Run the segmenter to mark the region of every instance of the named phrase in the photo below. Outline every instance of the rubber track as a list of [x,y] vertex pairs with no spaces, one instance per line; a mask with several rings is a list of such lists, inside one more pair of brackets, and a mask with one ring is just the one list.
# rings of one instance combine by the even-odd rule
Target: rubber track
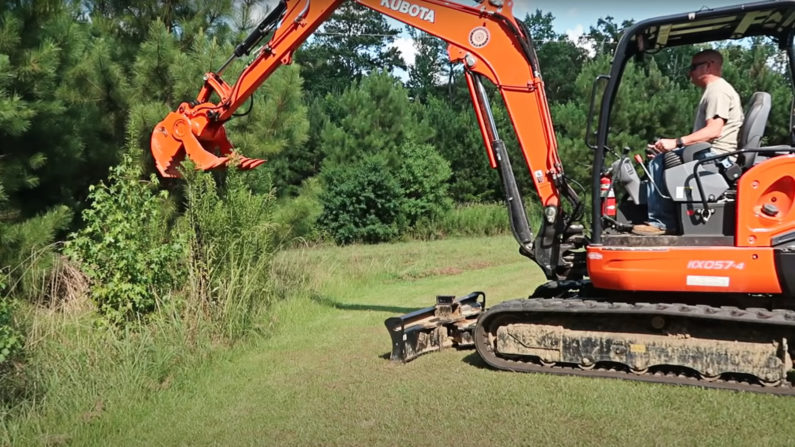
[[696,305],[660,303],[623,303],[580,299],[540,298],[530,298],[507,301],[494,306],[480,316],[475,333],[475,346],[481,358],[492,367],[503,370],[618,379],[658,383],[693,386],[780,395],[795,395],[795,389],[789,381],[783,380],[780,386],[764,386],[758,383],[739,380],[706,380],[688,375],[661,372],[638,374],[618,369],[600,369],[598,365],[594,369],[584,370],[576,365],[559,363],[549,366],[542,365],[534,362],[503,358],[496,355],[489,342],[489,331],[485,329],[492,318],[505,315],[519,315],[527,313],[622,315],[685,317],[691,319],[718,320],[742,323],[782,326],[791,326],[795,331],[795,310],[768,310],[760,308],[715,307],[703,305]]

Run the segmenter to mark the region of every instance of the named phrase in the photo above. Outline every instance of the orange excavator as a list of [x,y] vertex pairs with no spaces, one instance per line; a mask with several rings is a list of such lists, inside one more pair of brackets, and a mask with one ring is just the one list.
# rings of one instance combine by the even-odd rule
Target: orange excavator
[[[795,73],[795,1],[769,1],[648,19],[626,29],[618,44],[610,72],[594,81],[586,143],[593,152],[591,233],[587,235],[581,222],[586,208],[564,174],[533,42],[526,26],[512,16],[512,1],[484,0],[474,7],[441,0],[351,0],[447,41],[450,60],[462,65],[490,166],[499,171],[513,234],[522,254],[538,264],[548,279],[527,298],[505,301],[486,310],[485,293],[475,292],[460,298],[438,295],[436,305],[385,321],[392,340],[392,360],[408,361],[421,354],[451,346],[474,347],[485,362],[497,369],[604,377],[794,394],[791,340],[795,340],[795,180],[795,147],[760,145],[771,103],[769,94],[759,91],[750,102],[737,153],[696,157],[710,144],[688,146],[680,157],[666,157],[665,186],[639,178],[628,148],[618,153],[610,148],[611,112],[627,62],[670,47],[764,35],[776,41],[789,58],[791,71]],[[179,177],[178,165],[187,157],[202,171],[232,165],[248,170],[265,162],[235,153],[223,125],[279,65],[291,63],[293,53],[344,0],[282,0],[240,45],[219,71],[207,73],[196,100],[183,103],[154,128],[150,147],[161,176]],[[533,235],[502,138],[498,134],[484,82],[495,85],[510,117],[523,158],[544,211],[540,229]],[[634,236],[627,231],[645,215],[647,191],[669,191],[679,219],[678,235]],[[248,65],[231,86],[221,76],[232,60],[250,56]],[[595,98],[603,82],[601,103]]]

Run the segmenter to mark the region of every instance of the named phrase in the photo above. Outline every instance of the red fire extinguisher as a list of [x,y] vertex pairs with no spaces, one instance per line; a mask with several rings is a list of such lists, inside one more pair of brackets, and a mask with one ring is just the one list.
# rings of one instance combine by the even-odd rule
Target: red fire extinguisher
[[615,218],[617,214],[616,205],[616,200],[610,177],[606,175],[603,175],[600,180],[600,195],[602,198],[602,207],[601,211],[603,216]]

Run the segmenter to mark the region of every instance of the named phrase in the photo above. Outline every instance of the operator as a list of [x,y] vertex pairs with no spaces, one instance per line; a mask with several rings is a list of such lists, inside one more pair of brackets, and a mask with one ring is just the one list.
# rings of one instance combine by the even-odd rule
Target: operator
[[[649,163],[649,175],[663,194],[668,195],[663,176],[664,166],[662,154],[672,150],[680,155],[684,147],[701,142],[711,142],[711,149],[699,154],[698,159],[737,150],[739,131],[743,123],[744,115],[739,95],[731,85],[721,77],[723,59],[721,54],[714,50],[705,50],[693,55],[689,70],[690,81],[704,92],[698,105],[692,133],[674,139],[663,138],[647,146],[647,156],[652,159]],[[675,205],[672,200],[664,198],[651,184],[647,191],[648,223],[633,226],[632,233],[640,235],[652,235],[675,234],[677,227]]]

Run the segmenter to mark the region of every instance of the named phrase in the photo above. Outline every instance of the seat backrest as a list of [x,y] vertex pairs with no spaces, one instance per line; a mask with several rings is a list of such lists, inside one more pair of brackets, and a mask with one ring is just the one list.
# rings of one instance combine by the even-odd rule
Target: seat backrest
[[[749,101],[743,125],[739,133],[738,142],[738,149],[753,148],[758,148],[763,135],[771,108],[771,95],[766,92],[755,92],[751,97]],[[752,166],[756,157],[756,153],[745,153],[739,155],[738,164],[744,168]]]

